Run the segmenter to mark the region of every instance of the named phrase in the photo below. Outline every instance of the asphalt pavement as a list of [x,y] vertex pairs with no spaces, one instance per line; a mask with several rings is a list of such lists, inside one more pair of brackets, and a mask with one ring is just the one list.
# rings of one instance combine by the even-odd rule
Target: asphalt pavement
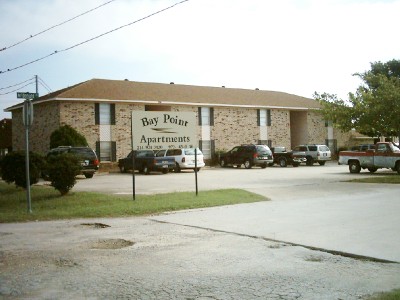
[[[224,168],[205,168],[198,173],[198,184],[199,192],[206,189],[241,188],[270,197],[271,201],[170,213],[152,217],[154,220],[252,236],[310,247],[332,252],[341,252],[346,255],[363,256],[377,259],[400,262],[400,215],[400,186],[391,184],[348,183],[348,179],[384,175],[399,176],[395,172],[381,170],[374,174],[364,171],[359,174],[350,174],[346,166],[338,166],[334,161],[323,166],[315,165],[311,167],[301,166],[297,168],[289,167],[285,168],[275,167],[263,169],[257,168],[250,169]],[[136,193],[141,194],[181,191],[195,191],[195,178],[193,170],[180,173],[162,175],[156,173],[147,176],[136,174]],[[95,176],[94,180],[80,180],[73,190],[91,190],[102,189],[107,192],[118,194],[132,194],[132,174],[124,174],[112,173]]]

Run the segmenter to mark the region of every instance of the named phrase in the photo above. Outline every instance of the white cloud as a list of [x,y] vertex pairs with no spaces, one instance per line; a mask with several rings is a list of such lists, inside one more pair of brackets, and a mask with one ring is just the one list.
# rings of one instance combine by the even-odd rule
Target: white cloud
[[[191,0],[166,11],[83,45],[15,71],[0,75],[1,87],[20,82],[37,74],[54,90],[93,78],[128,79],[137,81],[170,82],[189,84],[277,90],[310,97],[314,91],[335,93],[342,97],[356,88],[360,81],[351,74],[368,70],[370,62],[398,59],[399,47],[397,14],[400,10],[400,1],[290,0]],[[19,65],[51,53],[56,50],[61,50],[153,13],[177,2],[173,0],[117,0],[93,12],[41,35],[6,51],[0,52],[0,70]],[[4,13],[0,26],[7,29],[0,34],[0,39],[5,46],[106,2],[98,0],[49,0],[41,1],[16,0],[0,2],[0,10]],[[17,102],[9,96],[0,96],[0,110]]]

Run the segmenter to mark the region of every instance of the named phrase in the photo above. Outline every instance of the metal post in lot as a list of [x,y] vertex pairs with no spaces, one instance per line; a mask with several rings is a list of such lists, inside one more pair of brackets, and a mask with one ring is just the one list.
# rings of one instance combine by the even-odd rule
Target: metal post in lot
[[195,149],[195,170],[194,168],[195,172],[195,180],[196,192],[196,196],[198,196],[198,187],[197,172],[197,146]]
[[27,212],[32,214],[31,201],[30,177],[29,160],[29,130],[33,120],[33,109],[31,101],[27,98],[24,102],[23,111],[23,123],[25,127],[25,158],[26,180],[26,188],[27,208]]

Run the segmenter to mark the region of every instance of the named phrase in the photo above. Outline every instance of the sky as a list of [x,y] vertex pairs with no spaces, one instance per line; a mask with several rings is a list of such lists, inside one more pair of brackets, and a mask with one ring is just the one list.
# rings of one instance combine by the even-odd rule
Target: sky
[[[400,59],[400,47],[398,14],[400,10],[400,0],[168,0],[0,0],[0,65],[0,119],[11,118],[11,112],[3,112],[6,108],[21,102],[16,96],[17,92],[36,92],[34,76],[39,77],[39,96],[94,78],[194,85],[279,91],[311,98],[314,92],[335,94],[344,99],[362,83],[354,74],[369,70],[371,62]],[[59,24],[95,8],[96,9],[61,25]]]

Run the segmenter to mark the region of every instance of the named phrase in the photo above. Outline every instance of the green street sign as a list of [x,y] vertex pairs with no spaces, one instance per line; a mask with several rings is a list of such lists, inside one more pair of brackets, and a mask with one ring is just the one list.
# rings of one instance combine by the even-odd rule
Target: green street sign
[[38,93],[21,92],[17,92],[17,98],[29,99],[33,99],[38,97]]

